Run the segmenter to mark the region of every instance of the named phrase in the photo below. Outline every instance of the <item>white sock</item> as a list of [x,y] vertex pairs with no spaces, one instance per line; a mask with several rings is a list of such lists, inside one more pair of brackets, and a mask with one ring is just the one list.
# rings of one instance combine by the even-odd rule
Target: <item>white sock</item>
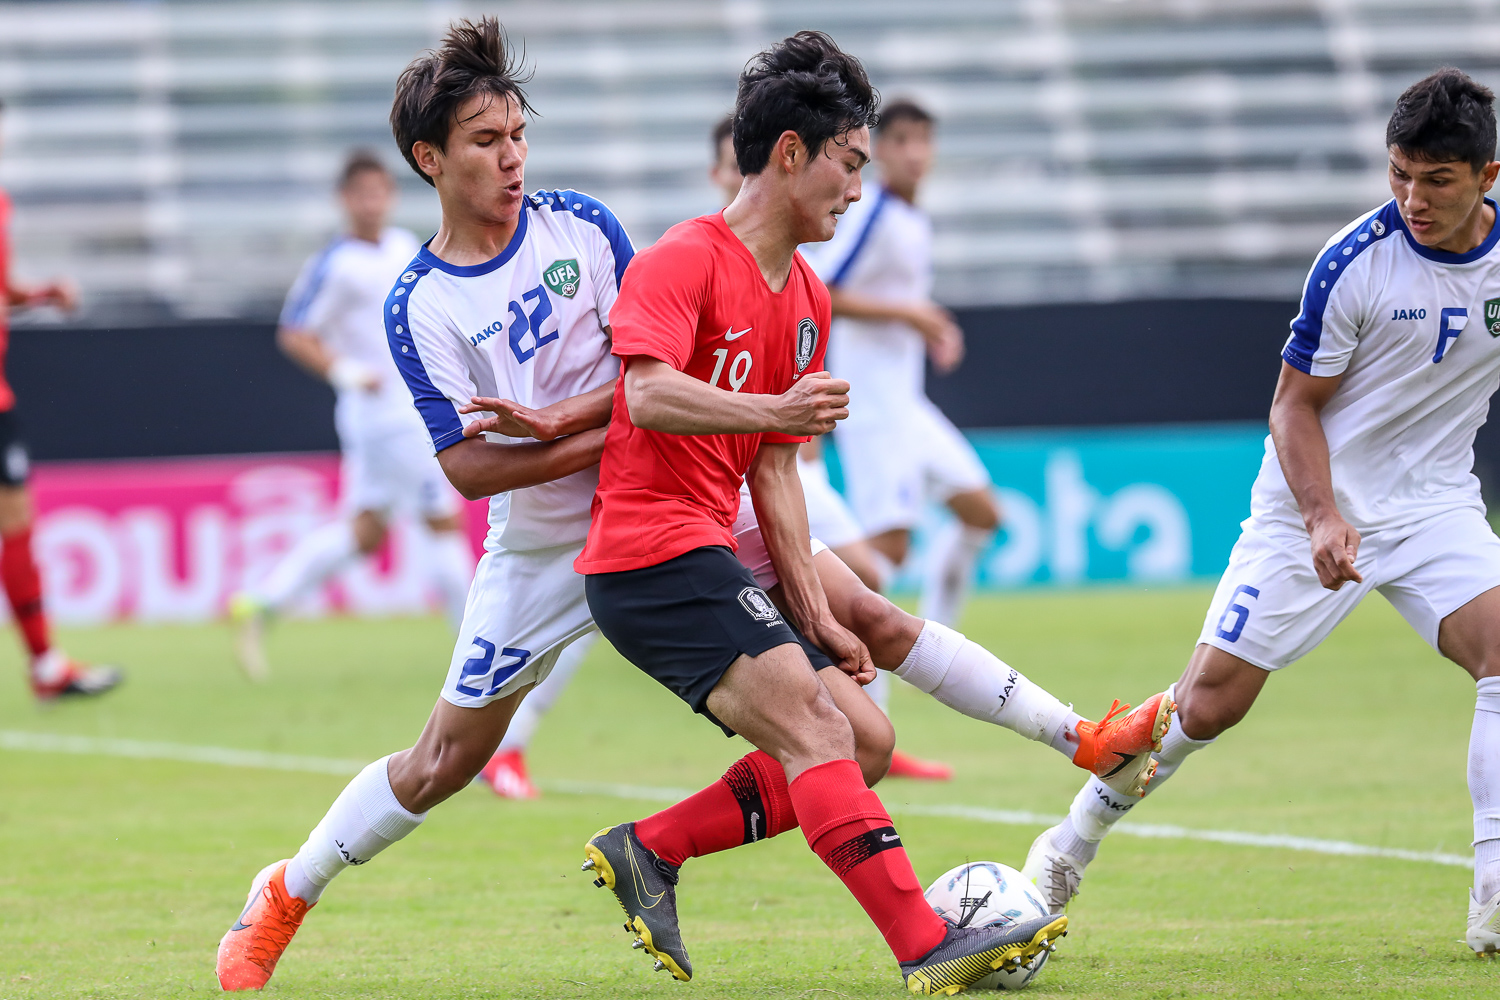
[[958,624],[975,574],[976,563],[994,535],[994,530],[974,528],[960,523],[949,523],[937,532],[931,544],[926,564],[919,609],[920,616],[951,626]]
[[475,566],[475,560],[468,538],[460,531],[433,531],[430,535],[432,545],[431,566],[437,591],[452,628],[457,632],[462,625]]
[[1467,777],[1474,809],[1475,895],[1483,904],[1500,890],[1500,677],[1488,677],[1478,680],[1476,707],[1469,747]]
[[527,694],[514,714],[497,752],[522,751],[526,749],[543,717],[548,713],[566,688],[597,638],[597,633],[591,632],[566,647],[561,653],[546,679]]
[[426,818],[427,813],[415,814],[403,808],[396,799],[388,778],[388,756],[368,765],[345,788],[287,866],[285,878],[288,892],[311,905],[317,901],[323,890],[337,874],[350,865],[363,864],[390,845],[406,836]]
[[865,692],[883,713],[889,717],[889,707],[892,684],[890,678],[890,672],[883,670],[876,670],[875,679],[865,686]]
[[252,595],[270,610],[281,610],[305,593],[320,584],[359,553],[351,521],[340,520],[321,527],[302,538],[277,564],[263,581],[252,590]]
[[945,625],[928,620],[908,655],[894,673],[944,704],[972,718],[990,722],[1056,748],[1071,760],[1077,749],[1076,725],[1081,719],[1072,709],[980,646]]
[[[1074,799],[1069,814],[1071,826],[1082,839],[1096,843],[1104,838],[1112,826],[1127,814],[1139,800],[1115,792],[1096,777],[1091,777]],[[1153,755],[1159,766],[1146,789],[1148,795],[1158,790],[1189,755],[1210,745],[1214,740],[1197,741],[1187,737],[1179,724],[1174,723],[1162,739],[1163,750]],[[1175,701],[1175,684],[1167,689],[1165,697]]]

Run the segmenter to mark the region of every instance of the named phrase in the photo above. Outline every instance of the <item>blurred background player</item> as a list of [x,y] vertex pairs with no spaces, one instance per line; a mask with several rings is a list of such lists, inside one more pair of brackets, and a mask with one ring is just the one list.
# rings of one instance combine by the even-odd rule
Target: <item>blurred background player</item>
[[[832,487],[823,457],[820,438],[814,438],[799,449],[798,468],[808,508],[808,519],[813,536],[825,544],[873,591],[881,593],[890,582],[891,560],[874,549],[859,521],[843,497]],[[725,116],[712,132],[715,160],[709,171],[710,179],[720,191],[726,206],[735,199],[743,179],[736,162],[732,138],[733,116]],[[952,768],[946,764],[919,759],[898,750],[893,753],[888,776],[944,781],[952,778]],[[892,681],[889,673],[881,670],[866,687],[866,692],[888,716]],[[811,261],[823,247],[814,246],[803,250]]]
[[231,598],[231,612],[239,627],[235,652],[250,677],[261,679],[269,673],[262,640],[266,621],[358,557],[376,553],[386,541],[391,513],[398,509],[418,512],[431,532],[427,561],[448,617],[455,627],[461,619],[475,561],[460,518],[459,502],[434,457],[408,391],[391,359],[384,328],[383,306],[390,289],[418,251],[418,241],[409,231],[386,225],[398,192],[393,178],[379,157],[358,149],[347,157],[337,188],[349,228],[306,263],[288,295],[277,334],[278,346],[294,362],[335,387],[335,419],[342,455],[341,482],[343,517],[304,536],[261,581]]
[[852,383],[850,417],[837,430],[837,444],[850,503],[873,548],[893,569],[905,562],[912,532],[929,498],[943,502],[956,518],[933,537],[925,566],[920,615],[956,627],[979,560],[1001,519],[988,473],[970,443],[924,393],[926,356],[940,374],[954,371],[964,356],[963,334],[950,313],[933,301],[932,228],[928,215],[916,205],[919,187],[932,165],[934,118],[909,99],[886,103],[874,137],[873,158],[880,180],[863,199],[851,205],[832,240],[807,255],[831,291],[835,318],[829,346],[829,368]]
[[44,701],[66,695],[98,695],[116,686],[123,677],[117,668],[104,666],[86,667],[76,663],[51,642],[49,622],[44,611],[41,576],[30,547],[34,510],[26,484],[29,470],[28,452],[20,434],[15,395],[4,376],[4,355],[8,342],[7,309],[52,306],[71,313],[77,305],[77,294],[72,284],[64,279],[26,285],[15,280],[10,271],[9,242],[10,202],[7,193],[0,188],[0,579],[29,654],[29,681],[35,697]]

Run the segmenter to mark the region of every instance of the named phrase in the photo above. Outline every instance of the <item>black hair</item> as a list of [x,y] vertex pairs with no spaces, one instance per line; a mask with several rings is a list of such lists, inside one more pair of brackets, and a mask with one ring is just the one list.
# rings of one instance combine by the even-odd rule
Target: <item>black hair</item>
[[523,64],[523,54],[518,56],[495,17],[485,16],[476,23],[465,19],[453,22],[437,51],[429,50],[408,65],[399,77],[390,117],[392,130],[401,153],[413,170],[430,185],[435,182],[421,170],[411,150],[415,142],[424,141],[443,152],[459,108],[472,96],[485,94],[512,102],[527,114],[534,114],[522,86],[531,79]]
[[806,30],[794,34],[754,57],[739,78],[733,129],[735,155],[742,175],[757,174],[766,168],[773,147],[785,131],[794,131],[814,157],[831,141],[859,127],[875,127],[879,122],[878,97],[858,59],[844,52],[823,32]]
[[1410,157],[1433,163],[1465,161],[1478,173],[1495,158],[1497,134],[1493,92],[1456,68],[1445,67],[1408,87],[1398,99],[1386,129],[1386,144]]
[[723,141],[727,138],[732,138],[734,129],[734,117],[732,113],[724,116],[716,123],[711,133],[712,152],[716,163]]
[[375,172],[389,177],[390,173],[385,164],[372,150],[357,148],[348,153],[340,173],[338,187],[342,191],[360,174],[366,172]]
[[877,132],[883,132],[888,126],[897,122],[905,121],[931,125],[935,123],[935,118],[928,110],[910,98],[897,98],[887,102],[881,107],[879,123],[877,127]]

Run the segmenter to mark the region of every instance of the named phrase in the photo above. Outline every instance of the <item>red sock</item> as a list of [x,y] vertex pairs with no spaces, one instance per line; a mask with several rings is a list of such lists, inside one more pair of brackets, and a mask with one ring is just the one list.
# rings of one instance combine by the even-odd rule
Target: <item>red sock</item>
[[31,527],[0,538],[0,576],[15,619],[22,632],[32,656],[37,658],[51,648],[48,624],[43,607],[41,577],[31,552]]
[[778,835],[797,826],[797,820],[788,791],[784,768],[772,757],[757,750],[736,762],[719,781],[669,808],[637,822],[634,828],[643,845],[671,864],[681,866],[690,857],[700,857]]
[[877,926],[899,963],[919,959],[943,941],[947,927],[928,904],[889,815],[876,794],[866,787],[858,764],[851,760],[837,760],[808,768],[791,783],[790,792],[810,847],[844,883]]

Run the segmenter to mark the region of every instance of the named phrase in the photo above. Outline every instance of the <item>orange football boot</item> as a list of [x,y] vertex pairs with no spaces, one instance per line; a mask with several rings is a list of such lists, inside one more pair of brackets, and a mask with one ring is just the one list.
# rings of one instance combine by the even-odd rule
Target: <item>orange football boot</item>
[[290,896],[285,886],[285,870],[288,860],[283,860],[266,867],[255,878],[245,908],[235,923],[223,937],[218,948],[216,970],[223,991],[260,990],[269,979],[279,960],[311,907],[298,897]]
[[537,799],[540,793],[529,778],[523,754],[519,749],[495,753],[477,777],[489,786],[499,797],[515,799]]
[[887,777],[902,777],[920,780],[939,781],[947,781],[952,779],[953,771],[949,765],[943,763],[924,760],[893,750],[890,767],[887,773]]
[[1161,741],[1168,730],[1176,705],[1163,692],[1150,698],[1133,712],[1128,705],[1115,700],[1106,716],[1099,722],[1082,721],[1077,726],[1080,743],[1073,759],[1075,764],[1093,773],[1108,786],[1121,794],[1139,798],[1144,796],[1146,787],[1156,770],[1156,762],[1150,754],[1161,749]]

